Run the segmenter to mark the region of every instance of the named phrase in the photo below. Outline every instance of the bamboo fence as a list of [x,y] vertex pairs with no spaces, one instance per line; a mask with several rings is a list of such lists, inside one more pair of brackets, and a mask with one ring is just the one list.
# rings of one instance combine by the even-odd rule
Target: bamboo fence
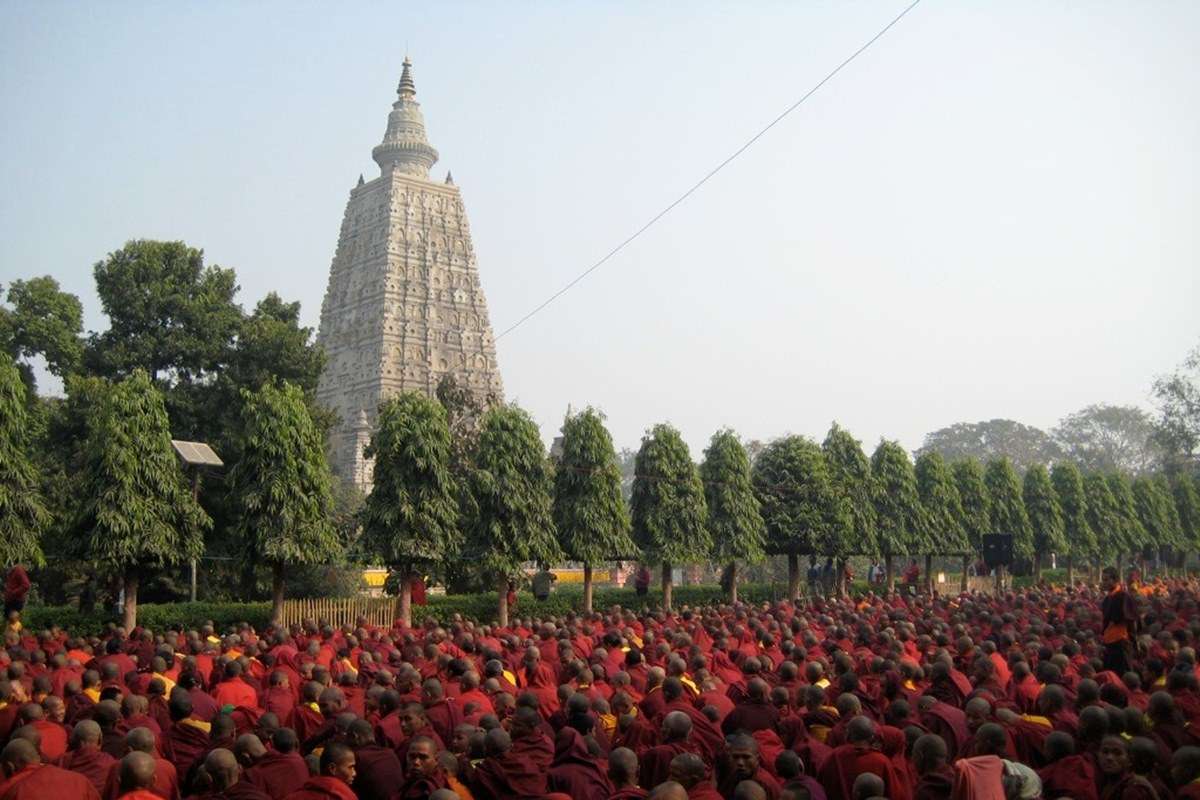
[[345,598],[326,598],[288,599],[284,601],[281,617],[281,623],[287,626],[309,620],[323,622],[336,626],[356,624],[359,619],[365,619],[368,624],[379,627],[389,628],[394,621],[396,597],[384,597],[356,596]]

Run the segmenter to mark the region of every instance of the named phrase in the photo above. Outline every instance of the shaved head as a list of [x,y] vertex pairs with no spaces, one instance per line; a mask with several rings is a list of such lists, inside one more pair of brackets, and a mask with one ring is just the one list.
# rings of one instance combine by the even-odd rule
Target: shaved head
[[132,751],[122,758],[119,769],[120,785],[120,793],[127,793],[142,789],[150,789],[154,785],[156,769],[156,759],[151,755],[141,751]]

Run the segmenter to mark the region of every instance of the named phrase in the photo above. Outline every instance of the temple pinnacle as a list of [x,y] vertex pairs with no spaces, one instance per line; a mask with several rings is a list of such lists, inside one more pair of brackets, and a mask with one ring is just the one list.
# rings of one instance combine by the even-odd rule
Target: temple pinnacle
[[411,73],[411,62],[407,55],[402,64],[402,74],[397,91],[400,98],[407,99],[414,99],[416,92]]

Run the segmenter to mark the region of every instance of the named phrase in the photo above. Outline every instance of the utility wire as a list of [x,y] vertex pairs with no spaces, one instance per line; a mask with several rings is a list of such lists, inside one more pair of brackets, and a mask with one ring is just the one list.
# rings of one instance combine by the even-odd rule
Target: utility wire
[[910,4],[869,40],[837,66],[802,96],[735,151],[706,174],[679,197],[659,212],[634,233],[621,242],[600,259],[544,301],[496,336],[495,340],[501,339],[548,306],[638,238],[661,219],[682,203],[796,109],[885,34],[922,1],[914,0]]

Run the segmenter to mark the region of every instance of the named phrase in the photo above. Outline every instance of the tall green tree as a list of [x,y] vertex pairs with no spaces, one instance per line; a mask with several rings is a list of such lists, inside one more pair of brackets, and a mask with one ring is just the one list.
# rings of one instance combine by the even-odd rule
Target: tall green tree
[[359,514],[362,530],[361,546],[369,555],[379,559],[399,576],[398,618],[407,626],[411,625],[411,597],[412,581],[416,575],[433,570],[458,554],[460,548],[458,490],[451,468],[452,445],[445,407],[421,392],[405,392],[388,400],[380,406],[378,424],[365,454],[374,459],[373,486]]
[[1074,567],[1077,560],[1089,560],[1097,558],[1097,540],[1087,517],[1087,504],[1082,476],[1074,463],[1067,461],[1055,464],[1050,470],[1050,479],[1061,514],[1067,562],[1067,585],[1074,585]]
[[1110,472],[1105,477],[1114,502],[1116,528],[1114,532],[1120,545],[1117,552],[1118,562],[1122,553],[1128,554],[1137,561],[1144,557],[1145,548],[1150,544],[1146,531],[1139,518],[1130,480],[1124,473]]
[[1120,530],[1122,523],[1119,510],[1106,476],[1100,473],[1087,473],[1083,479],[1086,515],[1091,534],[1097,542],[1095,551],[1097,559],[1119,564],[1120,554],[1124,546],[1124,540]]
[[952,472],[947,466],[941,455],[935,452],[926,452],[918,457],[915,464],[915,471],[918,493],[923,511],[922,519],[925,526],[922,538],[930,545],[926,551],[925,568],[927,591],[933,591],[932,555],[960,555],[970,552],[970,544],[962,524],[964,514]]
[[511,404],[491,408],[483,417],[471,477],[471,496],[473,500],[468,537],[470,552],[485,573],[497,577],[499,590],[498,619],[501,626],[508,625],[507,586],[509,581],[519,577],[524,562],[537,561],[548,564],[563,558],[556,540],[552,509],[553,479],[537,426],[525,411]]
[[1019,558],[1032,560],[1034,553],[1032,528],[1024,504],[1021,484],[1009,460],[1003,457],[988,461],[984,477],[990,500],[990,519],[991,533],[1012,535],[1014,555]]
[[960,526],[967,540],[969,550],[963,556],[961,588],[965,592],[968,587],[967,578],[972,557],[982,552],[983,536],[990,532],[990,499],[987,493],[983,469],[979,461],[973,458],[967,458],[953,462],[951,466],[952,475],[959,498],[961,511]]
[[1195,346],[1172,374],[1158,377],[1154,383],[1153,390],[1159,413],[1155,438],[1164,449],[1167,461],[1167,467],[1173,470],[1185,468],[1200,449],[1200,346]]
[[239,433],[241,455],[228,475],[233,504],[239,511],[235,532],[243,543],[247,560],[269,564],[272,572],[272,620],[281,620],[287,571],[292,565],[329,564],[342,558],[343,544],[334,525],[332,478],[325,454],[323,434],[311,420],[302,390],[291,383],[267,383],[256,392],[242,390],[241,422]]
[[655,425],[644,437],[637,457],[631,504],[633,538],[648,563],[662,565],[663,606],[670,610],[672,599],[672,565],[698,562],[707,558],[713,546],[706,524],[707,512],[703,486],[686,444],[676,429],[667,423]]
[[707,527],[713,542],[713,555],[720,562],[728,565],[730,603],[738,601],[737,572],[739,562],[749,564],[763,561],[766,530],[760,510],[760,505],[751,485],[751,466],[746,450],[733,430],[720,430],[712,437],[699,471],[704,488],[707,511]]
[[1144,474],[1154,469],[1162,462],[1162,449],[1154,437],[1155,427],[1153,418],[1144,410],[1135,406],[1116,406],[1105,404],[1094,404],[1063,418],[1051,432],[1067,459],[1074,462],[1086,471],[1118,470],[1132,474]]
[[128,630],[136,625],[138,589],[143,572],[199,556],[203,549],[203,534],[211,522],[192,497],[172,447],[164,401],[145,371],[138,370],[103,393],[93,405],[88,421],[74,525],[75,539],[85,559],[122,573],[125,593],[123,623]]
[[1061,510],[1048,473],[1045,467],[1039,463],[1029,467],[1025,474],[1023,484],[1023,499],[1032,534],[1034,552],[1033,559],[1035,580],[1041,582],[1043,559],[1047,553],[1064,553],[1066,548]]
[[48,276],[25,280],[16,280],[9,285],[7,296],[11,308],[0,307],[0,349],[15,361],[31,394],[35,386],[30,359],[39,356],[44,358],[48,371],[62,379],[78,370],[82,357],[82,305],[75,295],[61,291],[58,281]]
[[13,564],[22,562],[37,565],[44,563],[40,540],[50,521],[40,490],[37,471],[28,454],[26,387],[16,366],[6,353],[0,352],[0,552],[4,563]]
[[1151,551],[1160,554],[1174,550],[1183,542],[1178,525],[1179,519],[1167,489],[1146,475],[1133,480],[1132,489],[1136,518],[1147,535],[1142,555],[1146,556]]
[[1031,464],[1057,460],[1061,455],[1059,446],[1050,435],[1040,429],[1007,419],[995,419],[973,423],[959,423],[928,433],[916,455],[929,451],[938,452],[949,462],[972,457],[986,462],[1001,457],[1008,458],[1017,468],[1023,470]]
[[872,492],[870,464],[858,440],[834,422],[822,444],[830,476],[843,509],[838,518],[846,522],[844,530],[832,536],[833,554],[842,559],[854,554],[874,555],[879,552],[875,534],[876,521]]
[[1184,472],[1176,472],[1170,479],[1173,498],[1180,521],[1181,534],[1188,550],[1195,550],[1200,549],[1200,492],[1198,492],[1195,479],[1191,476]]
[[[1164,562],[1169,568],[1175,560],[1186,572],[1186,555],[1190,547],[1190,541],[1186,536],[1178,509],[1174,501],[1173,490],[1168,475],[1158,472],[1152,479],[1167,527],[1167,542],[1159,542],[1161,555],[1168,560]],[[1169,553],[1163,549],[1163,545],[1169,548]]]
[[611,437],[600,413],[589,407],[581,412],[567,416],[562,427],[562,453],[554,477],[554,519],[560,545],[569,558],[582,563],[584,571],[584,607],[589,613],[592,609],[593,593],[592,569],[595,564],[615,559],[633,559],[638,551],[632,540],[630,515],[622,492],[621,471]]
[[907,453],[897,442],[882,439],[871,457],[871,471],[874,487],[874,504],[877,522],[876,528],[879,545],[885,560],[888,592],[895,589],[895,556],[928,552],[929,544],[923,535],[927,527],[918,491],[914,467]]
[[834,555],[833,537],[844,531],[849,523],[845,506],[831,476],[827,460],[821,448],[812,440],[799,436],[786,436],[770,442],[755,461],[752,470],[752,481],[766,527],[766,553],[787,555],[789,574],[788,597],[793,600],[799,595],[800,583],[799,555]]

